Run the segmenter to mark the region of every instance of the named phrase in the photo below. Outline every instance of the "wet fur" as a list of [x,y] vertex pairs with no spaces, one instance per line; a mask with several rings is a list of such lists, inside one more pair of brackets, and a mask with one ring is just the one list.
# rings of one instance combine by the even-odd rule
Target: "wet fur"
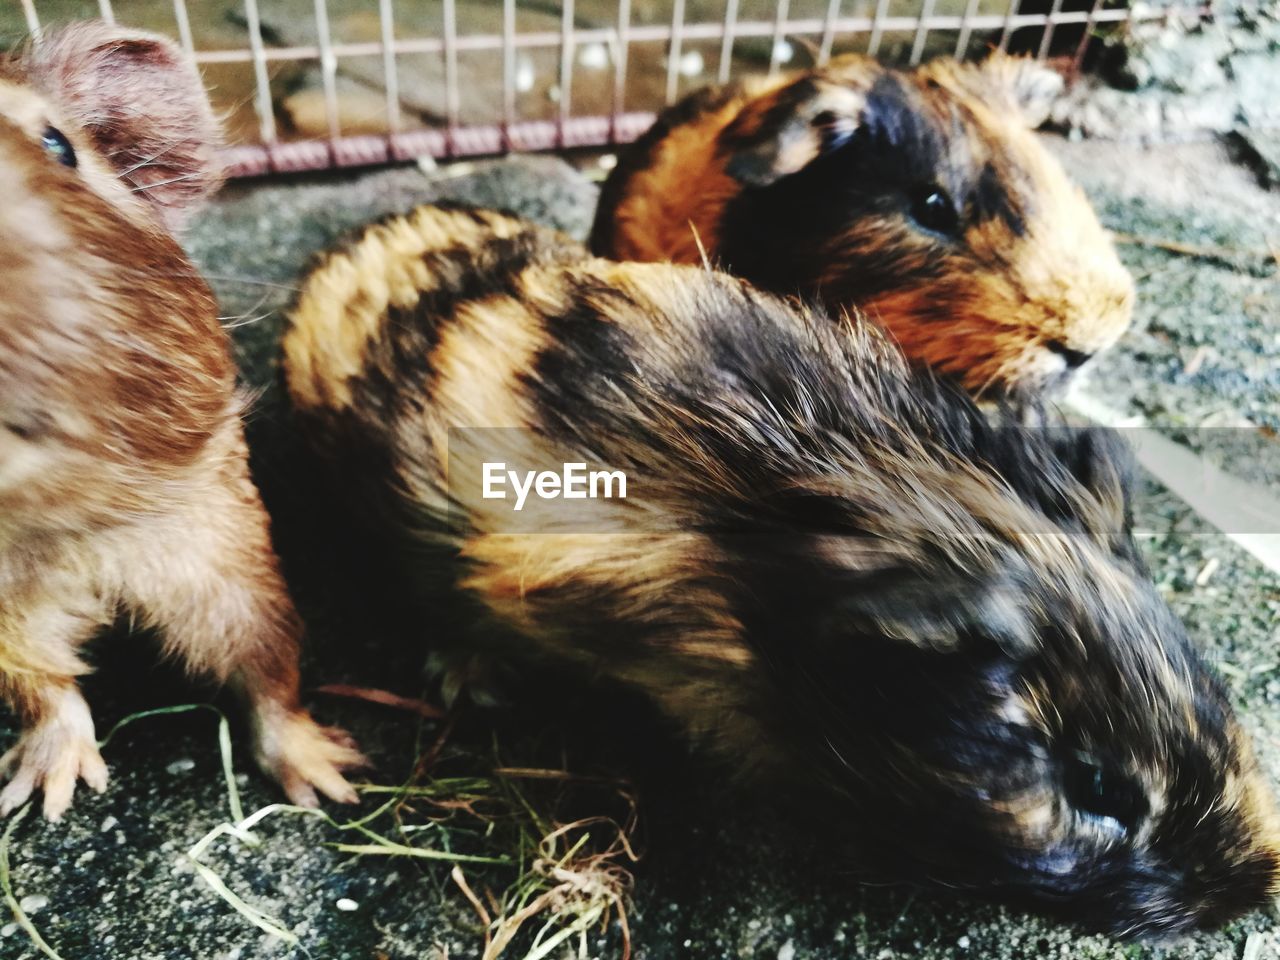
[[[343,733],[319,729],[299,703],[298,646],[301,628],[272,547],[267,516],[249,474],[233,365],[213,297],[165,226],[178,220],[220,181],[213,158],[219,135],[197,74],[167,40],[99,24],[72,25],[0,63],[0,165],[8,196],[0,212],[0,559],[0,692],[22,721],[22,737],[1,763],[11,779],[0,795],[0,811],[8,812],[42,788],[46,815],[58,817],[70,801],[77,777],[100,791],[107,783],[89,712],[75,681],[88,670],[79,648],[118,616],[158,630],[166,652],[203,677],[232,684],[249,700],[258,758],[297,802],[314,803],[314,788],[341,800],[355,799],[338,769],[359,759]],[[50,127],[64,134],[78,157],[74,169],[61,164],[40,143]]]
[[[452,548],[458,584],[518,638],[493,653],[550,659],[639,688],[745,778],[777,779],[830,803],[823,813],[859,836],[863,854],[896,875],[1039,900],[1097,927],[1128,935],[1165,935],[1220,921],[1266,901],[1277,885],[1277,825],[1271,798],[1225,695],[1146,576],[1128,531],[1128,458],[1111,435],[992,426],[965,396],[910,368],[890,342],[856,314],[838,322],[700,268],[594,260],[564,236],[491,212],[426,206],[378,224],[321,259],[305,280],[283,344],[285,377],[301,428],[346,484],[359,515],[378,518],[409,545]],[[628,499],[530,502],[518,523],[506,503],[477,496],[481,462],[497,460],[539,470],[578,460],[627,471]],[[1064,777],[1082,752],[1141,789],[1150,811],[1122,841],[1068,803]]]
[[[856,308],[884,325],[911,359],[958,377],[975,394],[1051,386],[1119,337],[1131,319],[1133,287],[1088,202],[1027,127],[1042,118],[1048,85],[1058,79],[1032,63],[999,56],[976,67],[940,59],[910,72],[893,71],[865,57],[849,56],[807,73],[777,81],[699,91],[669,110],[622,158],[603,188],[592,236],[593,252],[616,259],[699,263],[704,251],[719,266],[774,292],[819,298],[834,315]],[[913,221],[913,203],[938,186],[951,198],[960,220],[956,235],[942,235]]]

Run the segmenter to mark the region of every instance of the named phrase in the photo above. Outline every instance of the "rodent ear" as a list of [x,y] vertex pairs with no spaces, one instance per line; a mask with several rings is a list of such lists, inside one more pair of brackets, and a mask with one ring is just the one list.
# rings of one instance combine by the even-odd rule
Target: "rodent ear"
[[1008,106],[1017,111],[1028,128],[1036,129],[1048,120],[1052,107],[1064,89],[1065,81],[1059,73],[1030,57],[1015,57],[995,51],[980,64],[962,64],[945,60],[935,61],[923,68],[924,74],[934,80],[955,87],[978,98]]
[[[761,187],[801,170],[822,154],[843,144],[853,135],[859,125],[870,83],[849,83],[842,75],[813,74],[749,101],[719,136],[720,150],[728,156],[724,169],[728,175],[748,186]],[[863,67],[860,72],[869,75],[872,68]]]
[[19,66],[39,90],[54,99],[65,115],[79,124],[107,162],[139,194],[145,197],[171,229],[181,226],[189,212],[219,187],[223,176],[216,157],[222,136],[198,71],[179,47],[164,37],[95,21],[75,24],[47,34],[23,53]]

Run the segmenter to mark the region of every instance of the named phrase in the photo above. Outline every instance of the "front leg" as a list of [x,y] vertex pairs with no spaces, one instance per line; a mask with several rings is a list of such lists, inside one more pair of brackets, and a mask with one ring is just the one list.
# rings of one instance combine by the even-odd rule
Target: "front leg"
[[58,820],[70,805],[77,781],[82,780],[99,795],[107,789],[108,773],[97,744],[90,710],[74,681],[67,678],[26,678],[24,682],[25,728],[17,744],[0,759],[0,774],[11,778],[0,793],[0,816],[4,816],[26,803],[36,788],[43,790],[43,812],[47,819]]
[[299,651],[302,625],[283,580],[271,542],[266,512],[242,464],[233,460],[223,467],[233,475],[224,487],[204,491],[201,501],[139,532],[137,556],[155,557],[154,562],[132,564],[125,588],[126,600],[140,617],[160,630],[166,650],[185,662],[190,670],[230,684],[248,703],[257,761],[262,769],[281,784],[292,803],[315,807],[318,792],[338,802],[356,803],[357,795],[342,773],[366,763],[350,737],[341,730],[319,726],[300,703]]
[[[87,671],[77,655],[78,648],[108,617],[87,597],[84,611],[70,611],[51,605],[27,604],[21,595],[10,595],[0,613],[0,690],[23,724],[19,740],[0,760],[0,776],[9,779],[0,794],[0,817],[25,804],[36,789],[43,790],[43,814],[52,821],[61,817],[70,804],[78,779],[100,793],[106,789],[108,774],[96,742],[94,726],[90,711],[78,688],[75,678]],[[68,583],[56,591],[70,598],[75,594]]]

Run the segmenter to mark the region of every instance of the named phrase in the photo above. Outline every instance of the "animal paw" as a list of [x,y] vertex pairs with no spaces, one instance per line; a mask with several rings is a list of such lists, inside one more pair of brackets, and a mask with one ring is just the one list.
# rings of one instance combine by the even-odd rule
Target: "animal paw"
[[43,791],[43,814],[51,821],[59,820],[70,805],[77,781],[82,780],[97,793],[105,792],[109,774],[95,740],[92,720],[87,706],[77,693],[68,693],[60,703],[55,712],[24,732],[16,745],[0,759],[0,776],[8,777],[8,782],[0,793],[0,816],[6,816],[27,802],[37,787]]
[[262,769],[280,783],[291,802],[299,806],[318,807],[317,791],[335,802],[351,804],[358,801],[357,793],[344,777],[343,772],[367,766],[367,761],[349,734],[339,728],[319,726],[305,711],[282,711],[257,715],[256,747],[257,760]]

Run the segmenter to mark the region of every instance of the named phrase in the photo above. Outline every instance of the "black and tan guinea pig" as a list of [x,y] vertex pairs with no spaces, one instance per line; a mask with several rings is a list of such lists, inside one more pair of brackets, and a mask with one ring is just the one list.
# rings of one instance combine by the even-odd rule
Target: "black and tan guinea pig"
[[300,428],[353,495],[355,513],[389,521],[418,558],[437,547],[456,554],[456,584],[513,635],[489,653],[552,661],[637,688],[745,778],[808,785],[858,837],[862,856],[897,875],[1051,903],[1089,924],[1123,935],[1167,935],[1217,923],[1265,902],[1276,891],[1280,833],[1272,796],[1223,690],[1149,580],[1129,534],[1128,459],[1111,434],[995,427],[963,392],[911,367],[878,329],[852,313],[838,320],[699,267],[606,262],[556,233],[492,212],[425,206],[379,224],[322,258],[304,280],[283,344],[285,377]]
[[215,300],[169,231],[220,181],[214,160],[218,131],[199,77],[177,48],[162,38],[96,23],[72,25],[0,61],[0,178],[6,186],[0,216],[0,692],[23,724],[19,742],[0,761],[9,782],[0,793],[0,814],[14,810],[41,788],[45,815],[56,819],[70,803],[77,779],[104,790],[108,776],[76,678],[88,671],[79,648],[117,617],[158,629],[166,652],[201,676],[229,682],[248,700],[258,760],[296,803],[315,803],[317,789],[338,801],[356,798],[340,771],[361,759],[342,732],[319,727],[299,703],[298,646],[302,628],[273,553],[267,516],[249,473],[229,341],[219,322]]
[[1029,128],[1042,120],[1062,79],[1031,61],[997,56],[978,66],[940,59],[909,72],[893,70],[862,56],[847,56],[799,76],[697,92],[667,111],[640,140],[622,153],[602,192],[591,239],[593,252],[613,259],[698,263],[705,254],[717,266],[771,291],[821,300],[834,317],[855,307],[887,328],[909,358],[954,376],[979,396],[1052,389],[1095,354],[1114,343],[1130,323],[1134,289],[1092,207]]

